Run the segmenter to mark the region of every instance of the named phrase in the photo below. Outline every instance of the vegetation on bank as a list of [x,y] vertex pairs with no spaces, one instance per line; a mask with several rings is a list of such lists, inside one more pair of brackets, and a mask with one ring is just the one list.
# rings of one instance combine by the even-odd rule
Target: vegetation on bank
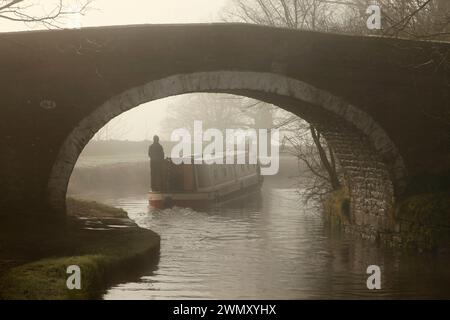
[[[4,269],[0,276],[0,299],[92,299],[99,298],[108,285],[118,281],[124,280],[134,275],[144,267],[155,262],[159,255],[159,236],[150,230],[142,229],[135,225],[124,228],[116,228],[93,230],[85,228],[74,216],[94,217],[98,219],[116,219],[113,224],[117,225],[121,219],[125,219],[126,211],[109,207],[98,203],[81,201],[70,199],[68,203],[68,210],[71,217],[65,226],[59,226],[65,230],[59,233],[38,232],[31,238],[25,237],[21,243],[13,246],[11,250],[22,251],[26,252],[17,252],[15,263]],[[69,265],[78,265],[81,270],[81,290],[69,290],[65,284],[69,275],[66,271]],[[20,260],[19,256],[30,256],[29,260]],[[11,252],[13,259],[15,252]]]
[[[380,235],[380,239],[390,245],[399,246],[403,248],[424,250],[429,251],[450,248],[450,202],[449,200],[450,190],[444,190],[410,195],[396,203],[393,212],[393,220],[392,230],[387,230]],[[330,193],[324,204],[325,217],[331,226],[341,228],[351,224],[350,209],[350,199],[348,190],[344,187],[336,191]]]
[[340,227],[346,224],[350,224],[350,198],[348,189],[345,187],[341,187],[341,188],[330,193],[324,202],[324,207],[325,217],[332,227]]
[[102,217],[127,218],[128,216],[125,210],[113,207],[94,201],[79,200],[72,198],[68,198],[66,201],[67,212],[69,216],[84,217]]
[[443,191],[439,191],[419,194],[408,197],[398,202],[396,206],[395,215],[397,226],[397,230],[402,236],[402,240],[405,247],[419,247],[422,249],[434,250],[442,247],[447,248],[450,243],[450,189]]
[[450,228],[450,190],[444,191],[431,193],[427,193],[411,196],[399,202],[397,206],[396,217],[397,219],[406,220],[412,220],[425,225],[432,225]]

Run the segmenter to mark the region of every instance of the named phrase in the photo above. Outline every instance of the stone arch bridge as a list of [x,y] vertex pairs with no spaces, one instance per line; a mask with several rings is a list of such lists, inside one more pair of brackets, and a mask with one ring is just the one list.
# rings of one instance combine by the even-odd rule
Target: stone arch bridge
[[317,126],[334,149],[344,171],[350,195],[350,224],[373,231],[389,228],[393,203],[406,192],[416,177],[448,172],[450,160],[449,122],[440,116],[448,113],[450,100],[448,64],[449,44],[327,34],[239,24],[200,24],[196,25],[149,25],[91,28],[76,30],[43,31],[0,34],[0,87],[2,91],[0,113],[0,214],[63,214],[68,181],[78,156],[91,137],[112,118],[129,109],[152,100],[190,92],[224,92],[260,99],[290,111]]

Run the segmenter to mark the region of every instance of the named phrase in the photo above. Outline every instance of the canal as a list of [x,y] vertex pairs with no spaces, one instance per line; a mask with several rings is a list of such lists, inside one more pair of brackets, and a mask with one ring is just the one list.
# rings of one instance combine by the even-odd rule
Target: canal
[[[103,299],[297,299],[414,298],[450,298],[450,272],[448,268],[450,260],[448,254],[400,253],[396,250],[379,247],[373,243],[332,232],[327,226],[317,208],[304,205],[296,189],[285,189],[264,187],[261,194],[245,201],[204,211],[181,208],[155,210],[148,207],[146,196],[107,197],[103,194],[98,200],[126,210],[131,218],[141,227],[151,229],[161,235],[161,251],[159,261],[148,269],[137,281],[119,284],[109,289],[104,295]],[[369,265],[379,265],[382,271],[382,290],[368,290],[366,286],[367,275],[366,270]]]

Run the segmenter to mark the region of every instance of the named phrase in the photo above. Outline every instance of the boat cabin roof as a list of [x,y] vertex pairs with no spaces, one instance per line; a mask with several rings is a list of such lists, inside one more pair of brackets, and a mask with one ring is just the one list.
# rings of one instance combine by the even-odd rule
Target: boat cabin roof
[[[240,156],[248,154],[248,152],[240,151],[235,151],[234,153],[232,152],[218,152],[214,154],[210,154],[208,158],[208,160],[215,160],[224,159],[229,155]],[[192,154],[189,156],[174,158],[168,158],[171,160],[176,159],[180,160],[182,159],[187,163],[191,160],[204,160],[205,156],[208,156],[204,154],[200,154],[196,153],[198,154]]]

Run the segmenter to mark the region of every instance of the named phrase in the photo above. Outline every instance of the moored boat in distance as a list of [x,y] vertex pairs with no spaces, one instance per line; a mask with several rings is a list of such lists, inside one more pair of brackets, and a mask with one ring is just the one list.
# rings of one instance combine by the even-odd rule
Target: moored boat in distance
[[[260,171],[260,164],[207,164],[203,162],[199,164],[185,164],[175,164],[171,159],[167,158],[164,162],[162,168],[162,182],[161,191],[153,191],[149,192],[149,205],[155,208],[166,208],[175,206],[182,207],[200,208],[246,196],[260,190],[263,180]],[[223,154],[214,156],[223,157],[225,162],[225,156]]]

